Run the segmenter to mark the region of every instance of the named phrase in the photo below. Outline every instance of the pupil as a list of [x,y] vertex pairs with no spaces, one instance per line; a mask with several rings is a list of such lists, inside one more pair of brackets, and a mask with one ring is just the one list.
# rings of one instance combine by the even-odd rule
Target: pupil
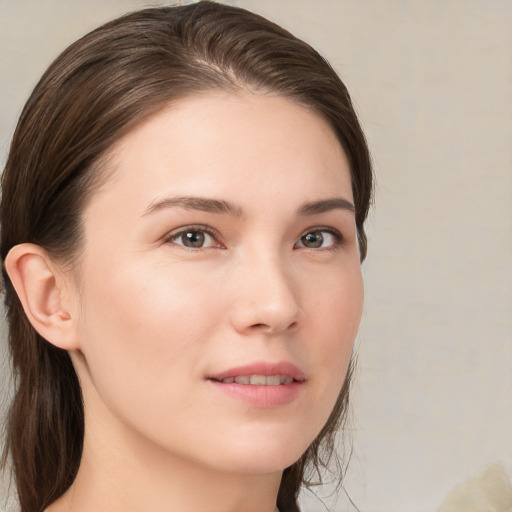
[[308,247],[315,248],[321,247],[323,243],[323,236],[321,233],[317,232],[315,233],[309,233],[303,237],[303,244]]
[[204,233],[198,232],[188,232],[183,235],[183,244],[188,247],[197,248],[204,246],[205,237]]

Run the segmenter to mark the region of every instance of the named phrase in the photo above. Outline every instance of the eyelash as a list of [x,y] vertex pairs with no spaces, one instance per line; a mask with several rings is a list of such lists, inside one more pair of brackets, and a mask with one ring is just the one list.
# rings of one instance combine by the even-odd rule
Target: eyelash
[[[218,241],[219,235],[217,231],[205,225],[191,225],[169,233],[165,237],[163,240],[164,243],[172,243],[183,247],[188,250],[195,252],[211,248],[211,247],[220,248],[224,248],[224,246]],[[302,239],[309,234],[318,233],[327,233],[334,237],[335,241],[331,246],[323,248],[311,248],[303,245],[298,247],[315,251],[318,250],[336,250],[344,240],[342,235],[336,230],[332,228],[322,227],[315,227],[307,230],[301,234],[294,246],[294,249]],[[201,247],[195,248],[186,246],[183,244],[176,244],[177,239],[187,233],[205,233],[214,239],[217,244],[209,247]]]
[[308,229],[301,235],[295,245],[297,245],[303,238],[309,234],[316,233],[327,233],[333,236],[335,240],[331,246],[322,248],[310,248],[303,246],[298,246],[301,248],[308,249],[314,251],[322,250],[323,251],[332,251],[338,249],[344,240],[344,239],[340,232],[332,228],[324,227],[321,226]]
[[187,233],[205,233],[214,239],[216,243],[213,247],[218,247],[224,246],[218,241],[219,237],[219,233],[208,226],[202,225],[190,225],[175,231],[170,232],[163,240],[164,243],[173,243],[181,246],[188,250],[192,251],[196,251],[205,250],[211,247],[202,247],[198,248],[188,247],[183,244],[177,244],[175,240]]

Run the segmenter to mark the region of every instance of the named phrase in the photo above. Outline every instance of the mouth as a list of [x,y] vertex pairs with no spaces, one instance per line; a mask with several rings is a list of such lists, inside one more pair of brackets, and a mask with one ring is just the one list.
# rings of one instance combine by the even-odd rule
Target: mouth
[[252,364],[230,369],[217,374],[206,377],[208,381],[223,394],[256,408],[274,408],[284,406],[295,401],[303,391],[306,378],[303,372],[296,366],[291,363],[285,362],[276,363],[258,362]]
[[241,376],[227,377],[221,380],[212,378],[212,380],[226,384],[231,384],[233,383],[245,385],[260,386],[276,386],[290,384],[296,380],[293,377],[285,375],[273,375],[269,376],[261,375],[239,375]]
[[295,382],[301,383],[305,381],[305,375],[295,364],[288,362],[276,362],[276,363],[260,361],[246,365],[233,368],[221,372],[207,377],[210,380],[226,384],[237,384],[259,386],[273,386],[286,385]]

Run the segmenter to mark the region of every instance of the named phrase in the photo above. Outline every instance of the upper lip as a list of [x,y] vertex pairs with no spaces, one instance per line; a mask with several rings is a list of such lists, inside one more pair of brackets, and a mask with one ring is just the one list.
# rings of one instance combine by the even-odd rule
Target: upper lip
[[231,368],[216,374],[210,375],[206,378],[220,381],[227,378],[232,377],[252,375],[272,376],[275,375],[287,376],[291,377],[296,381],[301,382],[305,380],[305,375],[295,364],[288,362],[274,362],[276,363],[260,361],[242,366]]

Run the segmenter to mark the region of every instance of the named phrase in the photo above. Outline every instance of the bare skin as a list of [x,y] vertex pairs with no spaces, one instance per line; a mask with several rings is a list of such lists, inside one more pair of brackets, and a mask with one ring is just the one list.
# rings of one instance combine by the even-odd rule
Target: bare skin
[[[69,351],[81,383],[85,402],[86,434],[82,461],[75,483],[47,512],[136,512],[145,511],[274,512],[282,471],[302,455],[326,422],[344,380],[360,318],[363,295],[349,168],[346,156],[331,129],[316,113],[277,96],[245,93],[235,95],[219,92],[191,98],[170,106],[132,131],[111,152],[112,177],[91,199],[84,213],[85,239],[78,276],[62,272],[35,246],[20,247],[10,255],[8,270],[22,282],[40,274],[39,298],[24,300],[34,325],[49,341]],[[264,389],[242,400],[211,376],[254,362],[269,366],[289,362],[304,375],[292,394]],[[52,321],[42,322],[38,307],[53,314]]]

